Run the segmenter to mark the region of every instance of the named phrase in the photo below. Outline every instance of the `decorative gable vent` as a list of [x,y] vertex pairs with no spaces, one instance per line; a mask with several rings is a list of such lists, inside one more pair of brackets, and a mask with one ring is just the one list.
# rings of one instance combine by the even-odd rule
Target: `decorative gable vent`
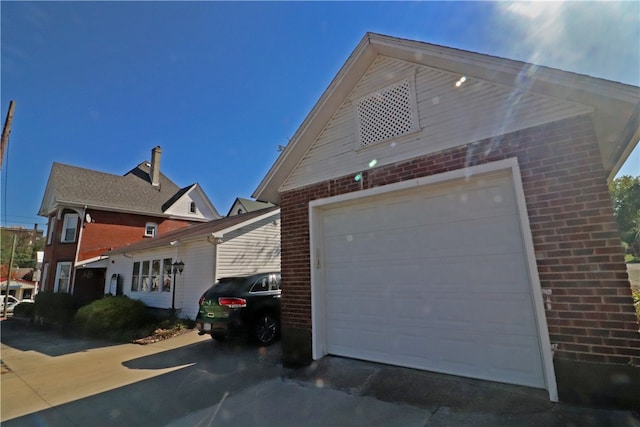
[[358,139],[359,147],[364,147],[414,132],[419,130],[415,92],[412,79],[407,78],[356,100],[354,104],[358,126]]

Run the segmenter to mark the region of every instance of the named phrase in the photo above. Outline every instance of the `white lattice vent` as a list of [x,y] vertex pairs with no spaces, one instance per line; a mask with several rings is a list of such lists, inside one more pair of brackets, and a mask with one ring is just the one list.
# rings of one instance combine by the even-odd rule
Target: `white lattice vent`
[[355,102],[356,115],[358,122],[359,147],[364,147],[410,133],[418,130],[417,115],[413,86],[410,79],[406,79],[359,99]]

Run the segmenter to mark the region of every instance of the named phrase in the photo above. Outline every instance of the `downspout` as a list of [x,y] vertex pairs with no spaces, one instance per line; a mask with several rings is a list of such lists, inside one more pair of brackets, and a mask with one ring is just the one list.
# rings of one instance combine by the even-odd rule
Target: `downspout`
[[218,246],[222,241],[222,237],[213,233],[207,236],[207,241],[213,245],[214,254],[213,255],[213,269],[212,274],[213,272],[213,280],[214,284],[217,280],[218,262]]
[[79,253],[81,242],[82,233],[85,221],[87,205],[85,205],[82,212],[80,224],[77,241],[76,247],[76,251],[73,265],[72,274],[72,280],[70,292],[73,295],[75,289],[76,271],[76,267],[78,260]]

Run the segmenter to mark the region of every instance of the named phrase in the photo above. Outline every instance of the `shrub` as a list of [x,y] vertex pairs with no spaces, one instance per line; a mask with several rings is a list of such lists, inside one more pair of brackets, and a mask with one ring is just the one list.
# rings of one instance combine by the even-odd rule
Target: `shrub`
[[14,316],[17,317],[32,319],[34,318],[35,310],[35,303],[31,302],[19,302],[14,308]]
[[76,314],[74,320],[74,325],[75,329],[86,335],[97,337],[122,338],[127,340],[126,333],[133,333],[137,330],[144,328],[155,320],[147,315],[145,305],[140,301],[131,299],[126,296],[107,296],[90,304],[80,308]]
[[632,294],[635,308],[639,323],[640,323],[640,289],[632,288]]
[[72,295],[65,293],[41,292],[36,295],[35,302],[35,317],[44,323],[63,324],[71,323],[76,310]]

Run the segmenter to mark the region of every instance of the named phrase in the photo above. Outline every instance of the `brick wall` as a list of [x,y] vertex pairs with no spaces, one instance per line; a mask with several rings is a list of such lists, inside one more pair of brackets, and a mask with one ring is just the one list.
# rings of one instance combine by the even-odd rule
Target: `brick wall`
[[[78,253],[78,260],[80,261],[104,255],[110,249],[120,247],[140,240],[144,238],[145,227],[148,222],[158,224],[158,235],[193,224],[192,222],[148,216],[93,210],[87,209],[92,219],[91,223],[83,222],[82,236]],[[50,291],[54,290],[54,284],[57,262],[73,262],[76,256],[77,242],[61,243],[60,239],[63,223],[63,219],[55,221],[51,244],[45,246],[44,262],[50,265],[46,283],[42,283],[42,289]]]
[[590,116],[583,116],[524,130],[411,160],[365,171],[358,183],[349,175],[281,194],[282,231],[283,328],[311,330],[311,306],[308,213],[308,203],[312,200],[439,173],[516,156],[520,166],[539,274],[547,305],[546,313],[551,342],[558,345],[555,358],[599,363],[640,365],[640,336],[623,258],[623,249],[618,236],[606,179]]
[[90,224],[85,222],[82,233],[81,246],[78,256],[79,261],[99,256],[114,248],[144,239],[144,235],[146,223],[150,222],[158,224],[158,235],[187,226],[192,223],[186,221],[162,218],[158,217],[92,210],[87,210],[93,220]]

